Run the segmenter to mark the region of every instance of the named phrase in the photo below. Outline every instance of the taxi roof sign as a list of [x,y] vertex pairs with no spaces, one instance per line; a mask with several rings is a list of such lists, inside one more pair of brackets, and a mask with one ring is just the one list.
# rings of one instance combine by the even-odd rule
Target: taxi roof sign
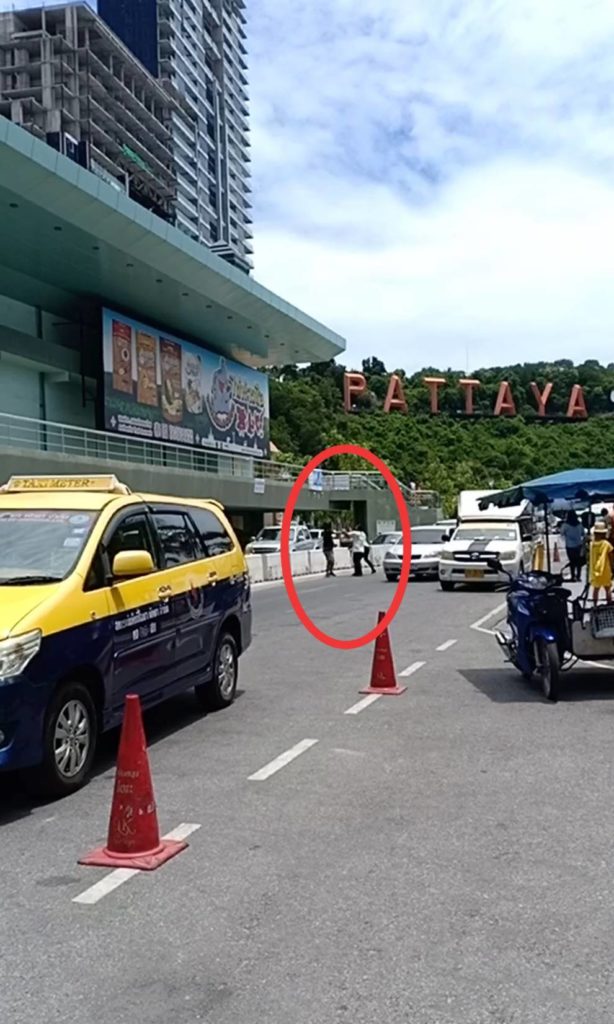
[[127,486],[119,482],[114,474],[85,476],[63,475],[12,476],[7,483],[0,490],[5,493],[21,493],[31,491],[83,491],[103,493],[112,493],[129,494],[130,490]]

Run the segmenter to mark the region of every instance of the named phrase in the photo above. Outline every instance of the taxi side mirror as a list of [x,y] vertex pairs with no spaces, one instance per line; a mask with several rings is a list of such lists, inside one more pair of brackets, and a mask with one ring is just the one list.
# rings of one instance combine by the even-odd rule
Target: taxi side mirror
[[133,578],[153,573],[155,568],[151,554],[145,550],[125,550],[117,553],[113,560],[112,569],[112,576],[116,579],[124,579]]

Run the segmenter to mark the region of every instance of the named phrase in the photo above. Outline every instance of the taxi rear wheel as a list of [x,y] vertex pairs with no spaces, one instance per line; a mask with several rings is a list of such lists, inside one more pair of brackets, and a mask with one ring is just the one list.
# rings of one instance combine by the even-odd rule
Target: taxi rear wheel
[[82,787],[88,779],[95,755],[98,736],[98,725],[96,709],[88,688],[80,682],[72,681],[61,685],[53,699],[46,718],[43,742],[43,759],[40,765],[24,773],[24,783],[30,792],[47,797],[60,797],[68,795]]
[[223,632],[219,638],[214,658],[212,680],[208,683],[195,687],[195,691],[198,702],[206,710],[220,710],[231,705],[235,699],[238,677],[238,648],[234,636],[229,632]]

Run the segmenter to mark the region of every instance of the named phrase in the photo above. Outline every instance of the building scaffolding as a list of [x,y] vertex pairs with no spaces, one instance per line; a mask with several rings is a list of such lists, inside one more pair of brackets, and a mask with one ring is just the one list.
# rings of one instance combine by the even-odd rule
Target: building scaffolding
[[151,74],[87,4],[68,4],[61,6],[0,13],[0,113],[71,158],[170,223],[176,223],[176,170],[171,131],[173,115],[187,116],[181,98]]

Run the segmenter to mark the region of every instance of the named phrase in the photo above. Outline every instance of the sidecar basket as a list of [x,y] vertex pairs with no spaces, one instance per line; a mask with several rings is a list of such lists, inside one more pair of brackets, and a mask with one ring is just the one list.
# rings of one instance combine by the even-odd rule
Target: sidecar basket
[[590,623],[592,636],[596,639],[609,638],[614,637],[614,605],[608,605],[592,609],[590,613]]

